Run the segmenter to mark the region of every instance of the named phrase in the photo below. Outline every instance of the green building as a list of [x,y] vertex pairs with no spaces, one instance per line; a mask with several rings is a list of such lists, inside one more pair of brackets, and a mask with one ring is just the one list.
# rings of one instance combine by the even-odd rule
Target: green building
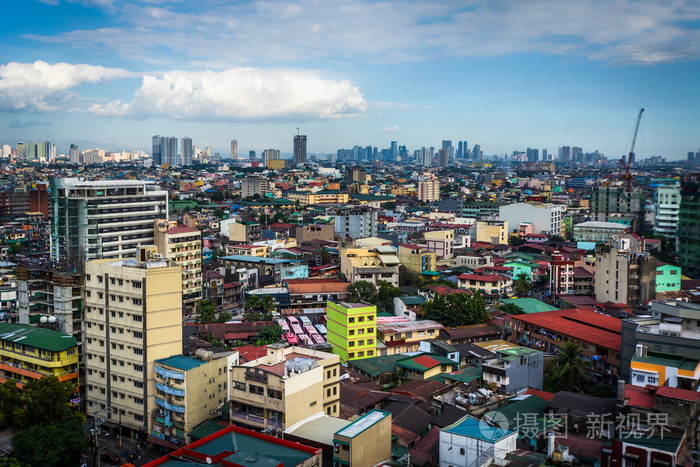
[[534,276],[533,272],[536,271],[540,264],[535,263],[531,263],[523,261],[517,260],[504,262],[502,266],[512,268],[512,272],[511,276],[513,280],[517,279],[520,274],[525,274],[529,278],[530,282],[533,282]]
[[342,362],[356,359],[376,356],[376,306],[362,302],[361,303],[335,302],[327,301],[327,342],[332,345],[334,353],[340,356]]
[[679,291],[681,288],[681,267],[664,263],[660,263],[657,267],[656,272],[656,293],[674,291]]
[[700,278],[700,174],[689,174],[681,177],[681,200],[677,235],[678,241],[679,261],[684,274],[688,275],[694,278]]

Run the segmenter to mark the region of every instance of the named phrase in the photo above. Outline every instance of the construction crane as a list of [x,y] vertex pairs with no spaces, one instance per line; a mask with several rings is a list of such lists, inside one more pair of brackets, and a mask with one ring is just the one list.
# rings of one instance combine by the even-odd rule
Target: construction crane
[[630,166],[634,163],[635,159],[634,149],[639,128],[642,115],[644,111],[642,107],[639,111],[631,139],[630,150],[629,154],[627,158],[623,155],[620,160],[618,166],[619,178],[625,182],[625,192],[630,193],[632,192],[632,179],[630,171]]

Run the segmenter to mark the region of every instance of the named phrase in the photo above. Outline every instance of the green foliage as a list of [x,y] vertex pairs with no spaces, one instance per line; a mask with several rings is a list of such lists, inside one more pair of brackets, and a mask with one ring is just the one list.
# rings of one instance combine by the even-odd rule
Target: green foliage
[[15,410],[18,410],[23,407],[22,397],[23,397],[21,392],[14,382],[9,381],[2,384],[0,384],[0,427],[12,424],[15,417],[14,414]]
[[244,319],[247,321],[267,321],[273,318],[272,317],[271,313],[274,309],[274,299],[269,295],[265,295],[262,299],[256,295],[251,295],[246,299]]
[[520,237],[516,235],[511,235],[509,238],[509,244],[512,246],[518,246],[522,245],[526,243],[526,241]]
[[347,300],[350,302],[361,302],[374,303],[377,295],[377,289],[371,282],[360,280],[350,285],[347,290],[349,295]]
[[383,280],[378,282],[379,287],[375,299],[374,303],[376,306],[378,312],[393,312],[394,307],[393,298],[401,296],[401,292],[399,288],[393,286],[386,281]]
[[514,282],[514,288],[518,296],[521,297],[526,296],[532,287],[532,283],[530,277],[525,273],[519,273]]
[[258,339],[256,343],[259,346],[271,344],[280,341],[282,337],[283,331],[279,324],[273,324],[275,325],[267,326],[263,327],[258,335]]
[[555,366],[551,373],[553,377],[561,386],[567,390],[572,391],[576,389],[582,381],[587,381],[588,377],[585,370],[585,362],[582,357],[581,349],[575,343],[569,342],[562,348],[561,348],[557,357]]
[[219,323],[225,323],[231,320],[232,318],[232,314],[226,311],[221,311],[218,316],[216,322]]
[[320,251],[320,253],[321,261],[322,265],[326,265],[332,263],[332,257],[330,253],[327,248],[323,246]]
[[518,315],[523,313],[523,309],[513,303],[503,303],[505,304],[501,304],[498,308],[506,313],[513,315]]
[[85,437],[83,423],[75,420],[65,420],[50,424],[46,424],[31,426],[13,437],[12,442],[15,457],[20,463],[34,466],[51,467],[56,467],[74,465],[79,465],[80,456],[87,446],[87,442]]
[[432,299],[421,305],[421,311],[425,319],[435,320],[446,327],[453,327],[465,325],[478,324],[488,321],[489,317],[484,300],[479,291],[474,291],[474,295],[470,296],[467,294],[457,293],[450,295],[442,295],[438,294]]
[[31,467],[25,464],[24,466],[17,460],[18,459],[13,458],[0,458],[0,467],[29,467]]
[[416,287],[420,287],[422,283],[420,274],[411,270],[404,265],[399,265],[399,285],[402,286]]
[[215,322],[216,318],[216,313],[215,309],[208,300],[200,300],[197,306],[197,315],[195,319],[195,323],[200,324],[210,324]]
[[601,383],[597,383],[590,388],[586,393],[592,396],[604,398],[615,398],[617,393],[616,388],[612,385]]
[[[13,411],[13,423],[23,428],[36,425],[49,424],[59,421],[84,421],[84,417],[79,412],[74,412],[69,404],[69,399],[75,388],[69,382],[60,382],[57,378],[52,376],[30,381],[24,387],[19,404]],[[10,382],[4,384],[15,384]]]

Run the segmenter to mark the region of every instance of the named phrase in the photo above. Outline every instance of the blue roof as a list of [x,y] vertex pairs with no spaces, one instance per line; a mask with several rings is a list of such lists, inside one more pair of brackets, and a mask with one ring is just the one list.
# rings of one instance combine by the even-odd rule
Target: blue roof
[[466,416],[441,431],[482,440],[489,442],[495,442],[515,433],[509,430],[493,426],[470,415]]
[[162,359],[157,360],[154,362],[161,364],[167,365],[181,370],[186,371],[196,368],[206,363],[205,361],[190,356],[180,355],[176,355]]
[[300,260],[295,260],[276,258],[258,257],[254,256],[242,255],[231,255],[220,258],[224,260],[237,261],[256,263],[277,264],[284,263],[297,262]]

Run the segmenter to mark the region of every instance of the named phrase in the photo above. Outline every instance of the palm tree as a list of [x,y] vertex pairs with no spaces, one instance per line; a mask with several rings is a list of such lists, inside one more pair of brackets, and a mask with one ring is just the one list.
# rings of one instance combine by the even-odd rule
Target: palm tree
[[529,292],[532,287],[531,279],[525,272],[518,274],[514,283],[514,288],[516,292],[519,297],[525,296]]
[[271,295],[264,295],[261,302],[261,307],[264,313],[265,320],[270,319],[271,315],[271,312],[275,309],[274,300]]
[[583,380],[587,381],[588,377],[584,368],[585,364],[581,350],[576,344],[569,342],[560,350],[556,360],[556,365],[553,372],[554,376],[566,389],[571,390],[575,389],[579,382]]
[[261,308],[261,301],[259,296],[255,295],[252,295],[247,298],[245,305],[245,309],[248,311],[256,310],[260,308]]

